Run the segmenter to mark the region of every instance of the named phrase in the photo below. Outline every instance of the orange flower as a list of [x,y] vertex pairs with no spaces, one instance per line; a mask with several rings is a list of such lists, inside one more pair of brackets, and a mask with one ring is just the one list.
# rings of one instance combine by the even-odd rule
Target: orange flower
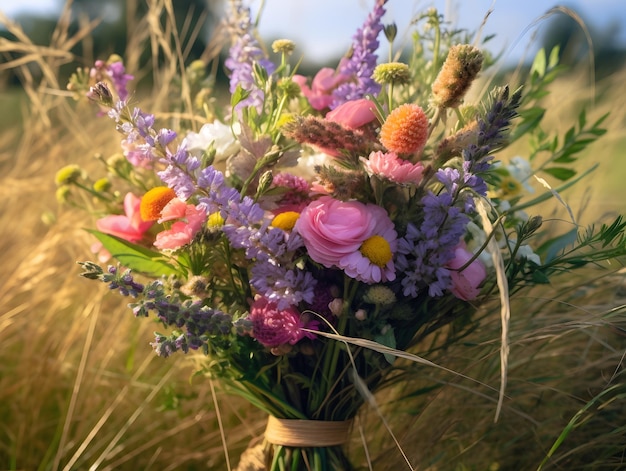
[[153,221],[158,220],[161,216],[161,212],[166,205],[174,198],[176,197],[176,193],[171,188],[163,186],[153,188],[145,193],[141,200],[140,209],[141,218],[145,221]]
[[414,153],[422,150],[426,143],[428,136],[428,118],[420,106],[412,104],[404,104],[394,109],[389,115],[381,128],[380,135],[380,142],[390,151],[399,154],[405,154]]

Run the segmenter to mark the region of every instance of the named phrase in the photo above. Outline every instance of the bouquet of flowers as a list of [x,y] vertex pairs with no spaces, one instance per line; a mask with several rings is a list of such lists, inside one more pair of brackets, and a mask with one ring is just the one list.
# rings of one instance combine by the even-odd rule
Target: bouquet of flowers
[[[155,316],[163,325],[151,344],[161,357],[198,350],[205,355],[204,372],[269,415],[268,427],[260,450],[265,469],[352,469],[343,446],[357,412],[391,377],[399,358],[436,366],[416,354],[423,339],[437,331],[439,346],[460,340],[475,325],[474,312],[487,302],[500,303],[503,329],[502,356],[505,363],[509,293],[550,280],[553,275],[625,255],[624,222],[620,217],[611,224],[559,234],[544,231],[541,215],[530,216],[524,211],[558,194],[582,178],[571,166],[580,151],[603,134],[602,119],[588,124],[584,112],[562,140],[540,129],[544,110],[537,104],[558,72],[557,53],[538,55],[525,88],[495,87],[474,102],[466,97],[478,74],[493,62],[460,31],[448,31],[439,13],[431,9],[414,21],[413,48],[406,61],[393,60],[396,26],[382,24],[386,0],[378,0],[353,39],[352,49],[335,68],[321,68],[313,78],[302,76],[291,62],[296,44],[289,40],[276,40],[269,55],[257,39],[249,8],[243,0],[231,0],[228,20],[231,44],[225,65],[230,81],[230,98],[225,104],[212,94],[206,64],[196,61],[181,71],[180,91],[186,93],[186,112],[167,122],[141,109],[126,88],[131,79],[118,55],[73,75],[68,88],[100,105],[121,134],[121,153],[103,160],[108,176],[93,180],[76,164],[57,172],[58,198],[78,206],[75,188],[84,190],[96,218],[94,234],[99,263],[81,262],[84,277],[99,280],[132,301],[129,306],[137,317]],[[533,136],[534,150],[530,159],[508,156],[502,150],[524,135]],[[377,55],[383,34],[390,46],[387,61]],[[561,182],[555,189],[540,175]],[[534,197],[533,176],[542,186]]]

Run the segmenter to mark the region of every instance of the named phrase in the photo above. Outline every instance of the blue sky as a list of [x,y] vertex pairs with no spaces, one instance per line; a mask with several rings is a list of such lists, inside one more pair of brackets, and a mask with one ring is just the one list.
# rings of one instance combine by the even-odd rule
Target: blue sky
[[[410,20],[419,12],[429,7],[435,7],[458,27],[477,30],[489,8],[493,10],[484,28],[484,34],[495,34],[496,38],[491,47],[494,54],[502,50],[505,61],[516,62],[524,53],[530,44],[530,54],[534,54],[536,41],[532,33],[542,34],[548,25],[547,21],[538,19],[556,4],[566,5],[578,12],[595,30],[603,31],[616,24],[620,29],[618,37],[621,45],[626,47],[626,11],[623,0],[574,0],[568,1],[532,0],[388,0],[385,22],[395,21],[400,29],[400,34],[406,33]],[[305,54],[308,60],[319,61],[342,54],[347,50],[353,33],[361,24],[371,8],[374,0],[266,0],[260,28],[261,35],[269,39],[282,37],[294,40],[298,45],[298,51]],[[0,10],[12,17],[20,11],[54,12],[61,2],[54,0],[0,0]],[[257,10],[262,0],[251,0],[253,10]]]

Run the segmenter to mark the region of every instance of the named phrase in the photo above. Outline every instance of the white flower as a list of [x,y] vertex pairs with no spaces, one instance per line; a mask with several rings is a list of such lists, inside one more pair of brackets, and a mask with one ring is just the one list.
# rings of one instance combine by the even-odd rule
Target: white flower
[[519,156],[517,156],[512,158],[506,168],[511,176],[521,183],[522,185],[529,193],[533,193],[534,189],[529,183],[530,178],[534,173],[529,161]]
[[208,123],[202,126],[199,133],[189,132],[183,142],[187,149],[193,154],[200,157],[212,144],[216,152],[215,159],[216,162],[223,161],[240,150],[240,143],[232,133],[238,134],[239,128],[237,124],[232,129],[227,125],[217,120],[212,123]]

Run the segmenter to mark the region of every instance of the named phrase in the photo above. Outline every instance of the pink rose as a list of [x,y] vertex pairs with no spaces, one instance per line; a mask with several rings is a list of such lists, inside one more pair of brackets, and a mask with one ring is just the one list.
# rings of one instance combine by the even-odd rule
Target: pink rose
[[187,204],[175,197],[164,207],[161,213],[161,218],[158,222],[162,222],[177,219],[181,220],[174,222],[170,229],[158,233],[155,240],[154,245],[161,250],[166,249],[173,250],[190,243],[201,229],[206,220],[206,212],[191,204]]
[[302,237],[309,256],[314,261],[328,267],[338,267],[351,277],[367,283],[395,280],[393,256],[397,246],[397,235],[393,224],[385,210],[380,206],[353,201],[343,202],[327,196],[323,196],[311,203],[303,210],[294,227]]
[[384,153],[380,152],[372,152],[367,160],[363,159],[367,170],[371,174],[385,178],[399,184],[409,184],[418,185],[422,180],[424,167],[421,162],[414,164],[406,160],[400,158],[394,153]]
[[124,199],[124,215],[109,215],[99,219],[96,222],[96,226],[99,231],[116,236],[131,242],[137,242],[141,241],[145,233],[149,230],[153,223],[150,221],[142,221],[140,213],[140,205],[141,199],[131,193],[127,193]]
[[347,81],[349,77],[345,75],[339,74],[333,69],[329,68],[321,68],[313,79],[310,88],[307,84],[307,78],[301,75],[294,75],[293,79],[300,87],[303,94],[308,100],[312,108],[319,111],[328,108],[334,100],[332,93],[336,87]]
[[335,122],[353,130],[365,125],[375,120],[376,116],[375,112],[376,106],[370,99],[358,99],[345,102],[326,114],[325,118],[326,120]]
[[448,262],[447,267],[450,271],[452,282],[451,292],[458,298],[467,301],[475,299],[478,295],[480,291],[479,286],[483,282],[487,275],[485,267],[478,258],[473,261],[462,271],[457,270],[465,265],[474,255],[461,244],[455,250],[455,258]]

